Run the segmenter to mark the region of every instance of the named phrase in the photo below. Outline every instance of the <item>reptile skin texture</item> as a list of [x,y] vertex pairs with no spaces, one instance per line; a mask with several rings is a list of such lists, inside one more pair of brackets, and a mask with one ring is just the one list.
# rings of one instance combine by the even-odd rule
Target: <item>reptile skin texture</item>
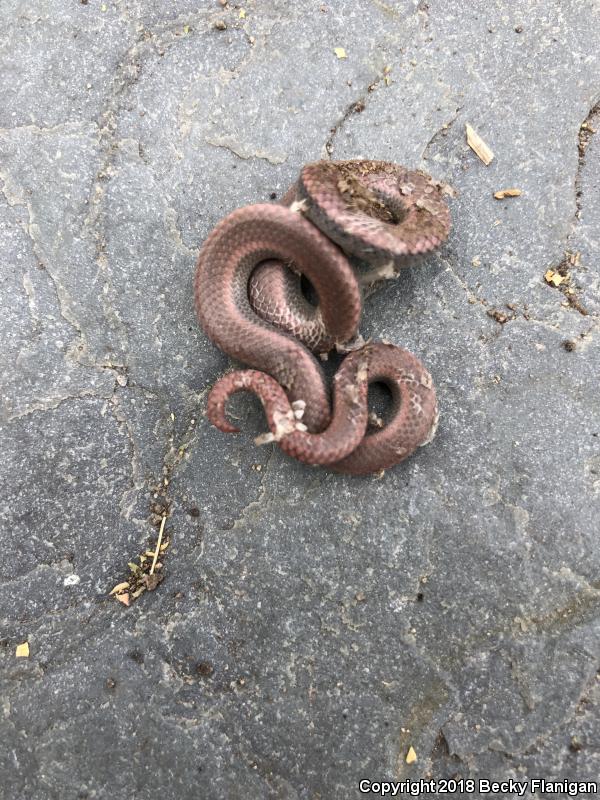
[[[440,186],[428,176],[387,162],[364,161],[318,162],[304,166],[298,181],[278,204],[256,204],[236,210],[220,222],[206,240],[199,255],[194,284],[195,307],[203,330],[224,352],[255,369],[229,372],[215,384],[206,403],[209,421],[225,432],[238,431],[226,418],[226,400],[237,391],[254,392],[262,401],[270,431],[259,442],[277,442],[287,454],[307,464],[322,465],[339,472],[358,475],[378,472],[400,462],[434,437],[438,416],[436,396],[431,376],[414,354],[389,343],[369,342],[360,347],[355,343],[362,309],[363,288],[391,277],[411,263],[411,258],[436,248],[448,235],[451,217]],[[393,407],[375,431],[368,408],[368,385],[383,382],[390,390]],[[311,351],[324,354],[333,349],[349,352],[334,377],[332,406],[322,368]],[[319,301],[316,307],[302,293],[300,275],[309,280]],[[349,262],[349,255],[368,265],[366,277]]]

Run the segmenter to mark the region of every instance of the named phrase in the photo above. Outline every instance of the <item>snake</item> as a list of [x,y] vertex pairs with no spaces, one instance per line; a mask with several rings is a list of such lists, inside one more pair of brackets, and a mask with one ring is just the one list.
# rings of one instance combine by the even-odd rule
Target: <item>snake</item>
[[[451,217],[440,185],[425,173],[382,161],[319,161],[304,166],[297,181],[278,204],[257,203],[233,211],[217,224],[200,249],[194,280],[194,300],[199,322],[210,339],[229,355],[252,368],[227,373],[213,387],[206,402],[208,419],[225,433],[238,430],[227,419],[225,407],[229,396],[240,391],[254,392],[263,404],[270,432],[259,441],[276,441],[288,455],[301,461],[349,474],[369,474],[395,465],[434,437],[438,416],[436,395],[432,379],[422,363],[408,351],[386,342],[369,342],[361,347],[351,343],[357,339],[365,281],[361,279],[355,260],[368,264],[367,280],[372,282],[393,276],[414,257],[432,250],[447,238]],[[385,425],[374,431],[368,408],[368,387],[375,382],[387,385],[392,395],[392,408]],[[326,354],[332,348],[349,352],[334,377],[332,406],[322,367],[313,353]],[[319,301],[316,307],[307,301],[301,290],[300,275],[308,279]]]

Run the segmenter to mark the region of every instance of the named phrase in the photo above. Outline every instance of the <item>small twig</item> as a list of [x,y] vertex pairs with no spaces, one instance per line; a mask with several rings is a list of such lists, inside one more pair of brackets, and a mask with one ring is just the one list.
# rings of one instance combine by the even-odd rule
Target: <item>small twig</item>
[[484,140],[479,135],[468,122],[466,125],[466,135],[468,144],[486,166],[490,164],[494,157],[494,153]]
[[156,549],[154,553],[151,568],[149,573],[151,576],[154,572],[160,551],[162,541],[163,533],[166,521],[166,513],[162,519],[159,531],[157,544]]

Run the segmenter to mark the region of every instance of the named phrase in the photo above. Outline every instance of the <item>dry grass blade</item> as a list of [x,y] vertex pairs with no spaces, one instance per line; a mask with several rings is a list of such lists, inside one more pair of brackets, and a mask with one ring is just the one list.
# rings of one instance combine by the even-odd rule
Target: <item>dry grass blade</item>
[[109,595],[112,595],[121,593],[129,587],[129,583],[127,580],[116,585],[109,593]]
[[162,519],[161,525],[159,530],[158,539],[155,551],[153,557],[151,568],[149,573],[151,576],[154,572],[161,549],[161,545],[162,541],[163,533],[166,521],[166,515],[164,515]]

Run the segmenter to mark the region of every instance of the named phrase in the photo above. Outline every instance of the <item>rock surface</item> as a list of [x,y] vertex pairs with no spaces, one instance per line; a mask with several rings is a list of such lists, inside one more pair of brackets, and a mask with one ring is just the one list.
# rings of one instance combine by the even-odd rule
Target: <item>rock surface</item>
[[[496,0],[480,5],[457,0],[247,1],[238,4],[191,0],[4,0],[0,13],[0,180],[1,380],[0,783],[5,800],[104,798],[333,800],[359,795],[358,781],[449,777],[594,780],[600,775],[600,396],[600,136],[600,6],[593,0]],[[256,404],[247,398],[236,404],[244,433],[234,438],[211,429],[202,415],[204,395],[229,362],[202,334],[193,314],[191,285],[197,248],[220,217],[236,207],[284,193],[304,163],[322,157],[387,159],[426,170],[455,187],[452,236],[444,249],[367,300],[362,333],[395,341],[421,357],[437,383],[442,419],[435,442],[379,480],[349,478],[303,467],[250,437],[265,427]],[[162,584],[125,607],[107,593],[128,576],[128,563],[154,544],[163,509],[168,509]],[[464,141],[468,121],[494,150],[495,160],[486,168]],[[514,185],[523,195],[498,202],[492,193]],[[548,269],[568,278],[555,287],[543,279]],[[16,645],[28,641],[30,658],[15,658]]]

